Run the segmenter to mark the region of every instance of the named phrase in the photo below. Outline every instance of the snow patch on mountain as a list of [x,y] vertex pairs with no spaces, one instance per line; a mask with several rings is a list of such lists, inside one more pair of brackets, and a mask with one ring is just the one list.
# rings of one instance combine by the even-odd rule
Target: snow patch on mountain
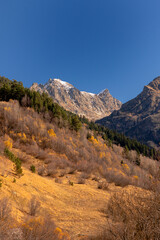
[[82,94],[86,95],[90,94],[88,95],[91,95],[93,98],[96,94],[83,91],[81,91]]

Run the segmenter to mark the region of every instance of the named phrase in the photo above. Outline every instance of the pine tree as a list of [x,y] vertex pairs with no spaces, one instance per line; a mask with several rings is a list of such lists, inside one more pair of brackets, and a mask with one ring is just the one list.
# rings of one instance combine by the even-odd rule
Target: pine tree
[[77,115],[73,115],[75,116],[72,116],[71,121],[71,129],[75,130],[77,133],[79,131],[81,127],[81,123],[80,120],[79,120]]
[[140,158],[140,154],[138,152],[136,153],[135,164],[138,166],[140,166],[141,161]]
[[125,158],[129,160],[130,159],[129,154],[129,150],[126,144],[123,150],[122,155],[124,158]]

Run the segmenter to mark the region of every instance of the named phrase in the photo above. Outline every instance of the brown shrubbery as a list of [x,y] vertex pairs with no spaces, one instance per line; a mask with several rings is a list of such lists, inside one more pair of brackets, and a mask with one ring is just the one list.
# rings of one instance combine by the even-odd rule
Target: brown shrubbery
[[40,202],[34,197],[36,196],[32,196],[32,197],[28,205],[29,210],[28,214],[31,216],[35,216],[39,213],[40,207]]
[[32,240],[37,240],[35,239],[41,240],[45,239],[54,240],[58,239],[55,232],[54,234],[54,232],[56,228],[55,224],[50,217],[46,216],[45,218],[40,218],[42,217],[36,218],[28,218],[24,219],[24,225],[23,223],[21,227],[23,238],[25,240],[31,239]]
[[[121,222],[121,226],[119,226],[118,232],[113,226],[110,230],[110,232],[113,236],[113,239],[124,239],[125,235],[127,239],[141,240],[152,239],[160,239],[160,198],[159,194],[154,194],[146,196],[140,195],[139,196],[126,194],[119,195],[115,194],[111,199],[108,206],[108,214],[111,214],[115,221]],[[114,237],[114,233],[118,237],[116,238]]]
[[11,212],[11,208],[9,203],[9,199],[5,197],[6,198],[2,198],[0,201],[0,221],[6,221],[10,216]]
[[3,240],[45,240],[43,239],[52,240],[70,240],[70,238],[68,234],[64,232],[59,228],[57,228],[51,216],[47,214],[43,215],[40,215],[40,202],[33,196],[30,201],[28,205],[28,209],[29,209],[27,216],[26,213],[22,211],[24,215],[23,219],[21,223],[16,222],[15,220],[13,221],[11,214],[11,206],[8,199],[4,198],[0,199],[0,239]]
[[12,221],[11,212],[11,205],[10,207],[9,199],[5,197],[6,198],[1,198],[0,201],[0,239],[4,240],[8,238],[7,237],[8,229]]
[[146,193],[146,195],[142,195],[142,193],[137,194],[133,193],[128,194],[129,193],[125,192],[120,193],[114,193],[110,200],[107,208],[105,212],[107,218],[111,218],[112,224],[108,219],[108,224],[107,228],[104,233],[96,237],[91,237],[90,240],[131,240],[147,240],[145,239],[152,240],[150,239],[156,240],[160,239],[160,198],[159,194],[152,194]]
[[[133,151],[129,152],[127,150],[113,144],[112,147],[107,146],[101,137],[92,137],[96,135],[91,132],[87,140],[87,131],[84,126],[79,133],[68,130],[67,126],[60,129],[55,120],[52,123],[43,118],[32,109],[26,108],[21,108],[17,101],[10,101],[9,103],[1,102],[0,109],[1,128],[3,132],[2,135],[6,134],[8,140],[5,137],[3,142],[8,141],[7,143],[12,143],[14,153],[14,148],[20,149],[20,153],[17,155],[23,164],[30,166],[30,164],[35,164],[38,174],[42,176],[47,176],[56,177],[57,171],[64,169],[66,173],[79,171],[83,173],[96,175],[97,177],[104,178],[109,182],[113,182],[117,185],[123,187],[130,184],[155,191],[159,189],[160,171],[159,169],[160,163],[151,159],[142,156],[138,156],[138,161],[140,161],[140,166],[137,165],[137,153]],[[37,166],[35,162],[28,162],[31,156],[40,161]],[[2,145],[1,144],[3,150],[3,143]]]
[[98,183],[98,189],[107,190],[109,190],[109,183],[106,182],[106,181],[102,181]]

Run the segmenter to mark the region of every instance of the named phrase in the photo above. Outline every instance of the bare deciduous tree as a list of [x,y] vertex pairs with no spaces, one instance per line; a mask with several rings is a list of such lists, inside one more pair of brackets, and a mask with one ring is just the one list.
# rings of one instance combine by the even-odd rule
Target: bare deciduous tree
[[39,212],[40,208],[40,204],[41,205],[39,201],[37,200],[35,196],[33,196],[30,201],[29,204],[28,208],[29,206],[29,214],[32,216],[37,216],[35,215]]

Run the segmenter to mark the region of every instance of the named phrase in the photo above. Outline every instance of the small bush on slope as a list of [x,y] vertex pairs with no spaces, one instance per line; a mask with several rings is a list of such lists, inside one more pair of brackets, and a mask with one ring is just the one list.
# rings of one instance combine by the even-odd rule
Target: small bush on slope
[[7,234],[9,226],[12,221],[11,212],[11,207],[9,201],[10,200],[6,197],[0,199],[0,239],[4,240],[7,239]]
[[68,234],[64,232],[59,228],[56,228],[55,224],[51,218],[50,216],[45,216],[43,219],[42,217],[36,218],[26,218],[20,229],[21,229],[23,238],[23,240],[29,240],[27,239],[34,240],[45,240],[43,239],[52,240],[70,240],[70,238]]
[[8,148],[5,148],[4,151],[5,155],[15,164],[15,170],[16,174],[20,176],[22,173],[21,163],[20,159],[13,154]]
[[28,212],[30,216],[35,216],[39,213],[40,207],[40,202],[33,196],[30,201],[28,205],[29,211],[30,212]]
[[36,170],[34,165],[31,165],[30,168],[31,172],[35,173]]
[[56,226],[50,215],[48,215],[40,216],[39,209],[39,203],[35,198],[33,195],[29,203],[29,210],[30,208],[29,217],[27,214],[27,217],[23,211],[24,216],[21,223],[19,223],[14,219],[13,221],[12,216],[12,207],[7,198],[4,198],[0,199],[0,239],[3,240],[13,240],[17,239],[22,240],[45,240],[43,239],[52,240],[70,240],[70,239],[69,235]]

